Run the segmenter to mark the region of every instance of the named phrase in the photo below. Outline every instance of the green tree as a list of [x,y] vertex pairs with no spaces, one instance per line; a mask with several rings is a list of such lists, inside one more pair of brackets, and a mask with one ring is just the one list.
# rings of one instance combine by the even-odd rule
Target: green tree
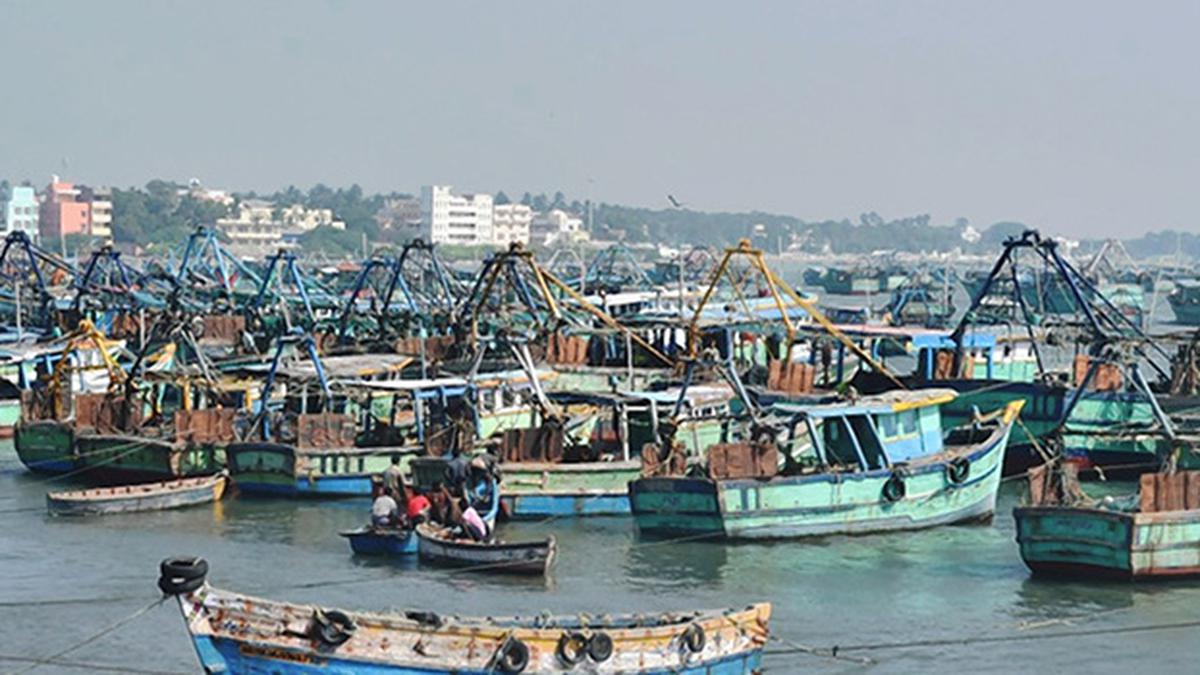
[[494,198],[494,204],[499,205],[506,205],[511,203],[510,199],[504,191],[499,191]]

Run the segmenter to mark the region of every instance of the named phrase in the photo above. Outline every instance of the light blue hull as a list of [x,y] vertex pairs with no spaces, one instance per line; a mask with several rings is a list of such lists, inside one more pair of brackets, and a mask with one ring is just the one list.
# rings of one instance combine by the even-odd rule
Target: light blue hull
[[627,494],[595,495],[565,495],[519,494],[517,495],[502,495],[502,501],[508,517],[517,519],[530,518],[617,515],[628,515],[632,512]]
[[244,479],[235,481],[242,494],[299,497],[311,496],[342,497],[370,497],[371,493],[371,476],[348,476],[346,477],[319,477],[312,480],[305,478],[296,480],[292,483],[262,482]]
[[[259,650],[249,643],[239,643],[229,640],[197,636],[192,639],[205,672],[235,675],[328,675],[332,673],[343,675],[424,675],[440,673],[453,673],[457,675],[495,675],[496,670],[431,669],[364,662],[332,657],[317,660],[299,652],[285,652],[276,648],[269,648],[273,655],[280,658],[268,658],[255,652],[267,652],[268,648]],[[761,670],[761,650],[734,655],[718,661],[692,665],[681,669],[633,671],[641,675],[750,675]]]

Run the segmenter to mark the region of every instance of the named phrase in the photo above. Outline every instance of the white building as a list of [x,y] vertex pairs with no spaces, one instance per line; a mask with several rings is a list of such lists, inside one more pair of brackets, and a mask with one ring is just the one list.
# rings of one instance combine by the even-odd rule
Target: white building
[[0,203],[0,234],[6,234],[13,231],[24,231],[32,240],[37,241],[39,230],[39,204],[33,187],[25,186],[12,186],[8,200]]
[[582,219],[559,209],[554,209],[547,212],[535,214],[531,224],[531,236],[534,242],[544,245],[548,245],[558,241],[573,241],[587,238]]
[[217,219],[216,226],[229,237],[232,244],[241,245],[272,246],[282,241],[283,223],[274,219],[274,205],[268,201],[256,199],[247,199],[240,202],[234,216]]
[[518,242],[524,245],[528,244],[530,240],[533,212],[531,207],[523,204],[504,204],[493,206],[493,244],[497,246],[506,246],[513,242]]
[[493,197],[487,194],[452,195],[451,186],[425,186],[421,188],[420,236],[428,242],[443,244],[472,245],[489,245],[493,243]]

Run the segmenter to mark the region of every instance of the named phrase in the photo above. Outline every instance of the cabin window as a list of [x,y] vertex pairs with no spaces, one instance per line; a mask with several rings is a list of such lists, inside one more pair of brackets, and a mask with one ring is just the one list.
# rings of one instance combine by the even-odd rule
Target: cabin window
[[882,435],[889,438],[897,436],[897,421],[894,415],[890,414],[879,416],[877,419],[880,429]]
[[887,466],[887,459],[881,444],[871,425],[870,419],[863,415],[857,415],[848,418],[851,427],[862,451],[868,469],[879,469]]
[[916,433],[918,429],[916,414],[913,410],[907,410],[898,414],[898,424],[902,433],[906,435]]
[[[796,424],[793,437],[787,441],[780,456],[781,470],[786,472],[789,464],[799,468],[821,466],[821,458],[812,433],[810,433],[808,424],[802,421]],[[813,430],[818,435],[822,433],[822,425],[823,419],[811,419]]]
[[826,418],[821,426],[824,432],[823,443],[828,460],[830,464],[846,467],[858,467],[860,464],[857,452],[849,435],[845,419],[840,417]]

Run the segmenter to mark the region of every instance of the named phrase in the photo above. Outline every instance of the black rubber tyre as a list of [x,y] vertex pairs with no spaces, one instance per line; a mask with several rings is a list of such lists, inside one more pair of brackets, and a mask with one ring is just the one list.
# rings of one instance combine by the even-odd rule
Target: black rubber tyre
[[314,615],[312,624],[310,628],[310,637],[326,645],[335,647],[345,643],[353,636],[357,627],[351,618],[343,612],[336,610],[321,612]]
[[947,465],[946,470],[948,480],[953,484],[962,484],[969,478],[970,472],[970,463],[966,458],[960,457],[954,460]]
[[574,632],[565,633],[561,636],[556,649],[556,655],[563,665],[570,667],[575,665],[583,661],[587,654],[588,640],[582,633]]
[[204,585],[204,578],[200,577],[188,579],[165,577],[158,578],[158,588],[166,595],[179,595],[192,592],[198,589]]
[[530,657],[529,647],[518,639],[510,639],[501,647],[496,659],[496,667],[500,672],[514,674],[523,672],[528,665]]
[[693,623],[687,628],[683,634],[684,643],[688,650],[693,653],[698,653],[703,650],[706,643],[706,637],[704,629],[698,624]]
[[205,559],[197,557],[171,557],[163,560],[160,564],[160,575],[165,578],[180,579],[203,579],[209,571],[208,564]]
[[599,663],[606,661],[612,656],[614,649],[614,644],[612,638],[606,633],[600,632],[592,635],[588,642],[587,652],[592,661]]
[[898,502],[906,496],[906,485],[903,477],[898,474],[893,474],[885,483],[882,490],[882,495],[886,501],[893,503]]

